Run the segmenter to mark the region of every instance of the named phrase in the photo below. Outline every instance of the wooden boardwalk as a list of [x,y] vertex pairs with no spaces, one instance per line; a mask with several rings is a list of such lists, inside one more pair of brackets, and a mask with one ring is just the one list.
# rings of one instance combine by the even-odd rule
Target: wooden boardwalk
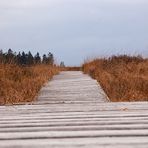
[[59,75],[55,76],[53,80],[48,83],[41,91],[37,101],[26,105],[6,106],[0,106],[0,148],[8,148],[10,147],[17,148],[80,148],[144,148],[148,148],[148,102],[120,103],[113,103],[109,102],[107,97],[96,81],[85,75],[80,72],[63,72]]

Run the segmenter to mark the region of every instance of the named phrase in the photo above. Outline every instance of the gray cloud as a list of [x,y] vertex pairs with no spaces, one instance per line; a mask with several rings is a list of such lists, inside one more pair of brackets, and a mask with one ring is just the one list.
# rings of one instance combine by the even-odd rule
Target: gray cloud
[[0,0],[0,48],[7,49],[10,47],[18,51],[21,49],[26,50],[31,50],[35,53],[36,51],[40,51],[42,53],[46,52],[50,50],[55,54],[58,60],[64,60],[68,64],[77,64],[82,63],[85,57],[94,56],[103,56],[115,54],[126,53],[136,54],[140,53],[148,56],[148,45],[147,41],[148,35],[148,22],[147,18],[148,12],[147,5],[148,7],[148,1],[146,0],[84,0],[14,0],[6,0],[4,1]]

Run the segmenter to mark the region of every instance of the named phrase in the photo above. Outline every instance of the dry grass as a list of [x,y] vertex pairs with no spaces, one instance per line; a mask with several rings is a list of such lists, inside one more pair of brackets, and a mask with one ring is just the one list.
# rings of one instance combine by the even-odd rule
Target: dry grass
[[139,56],[135,57],[132,57],[124,55],[122,56],[114,56],[110,58],[106,59],[96,59],[92,61],[88,62],[83,65],[83,70],[84,72],[89,74],[94,78],[98,80],[106,93],[109,96],[110,100],[115,102],[118,101],[148,101],[148,59],[144,59]]
[[0,64],[0,104],[10,104],[24,102],[29,102],[34,100],[40,89],[46,81],[52,78],[52,76],[58,73],[58,68],[46,65],[39,65],[28,67],[21,67],[16,65]]
[[64,67],[60,69],[63,71],[81,71],[81,67]]

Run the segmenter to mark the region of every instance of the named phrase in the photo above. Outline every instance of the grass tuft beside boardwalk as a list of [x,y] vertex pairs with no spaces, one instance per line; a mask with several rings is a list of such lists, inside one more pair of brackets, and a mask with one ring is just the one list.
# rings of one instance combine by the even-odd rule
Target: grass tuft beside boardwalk
[[33,101],[44,83],[51,79],[53,75],[57,74],[59,70],[57,67],[46,65],[36,65],[28,67],[19,66],[11,64],[0,64],[0,105],[18,103],[25,102],[29,102]]
[[73,66],[75,67],[61,67],[61,70],[64,71],[81,71],[82,69],[83,68],[79,67]]
[[83,68],[82,68],[85,74],[86,73],[90,75],[95,79],[97,79],[109,97],[111,101],[148,101],[148,59],[143,59],[142,57],[138,56],[132,56],[122,55],[120,56],[114,56],[107,59],[97,59],[84,63]]

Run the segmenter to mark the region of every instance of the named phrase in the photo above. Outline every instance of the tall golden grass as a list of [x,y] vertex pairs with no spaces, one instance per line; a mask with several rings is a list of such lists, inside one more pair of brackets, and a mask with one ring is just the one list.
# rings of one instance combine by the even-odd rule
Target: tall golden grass
[[64,71],[81,71],[81,67],[75,67],[77,66],[71,67],[73,66],[69,67],[61,67],[61,70]]
[[148,59],[143,59],[142,57],[138,56],[132,56],[122,55],[120,56],[114,56],[110,58],[106,59],[96,59],[89,62],[84,63],[83,68],[82,68],[85,74],[86,73],[90,75],[95,79],[97,79],[106,93],[110,99],[110,100],[115,102],[118,101],[148,101]]
[[11,64],[0,64],[0,104],[11,104],[23,102],[30,102],[35,100],[36,96],[41,88],[45,82],[51,79],[53,75],[57,74],[59,70],[57,67],[46,65],[37,65],[29,67],[23,67]]

